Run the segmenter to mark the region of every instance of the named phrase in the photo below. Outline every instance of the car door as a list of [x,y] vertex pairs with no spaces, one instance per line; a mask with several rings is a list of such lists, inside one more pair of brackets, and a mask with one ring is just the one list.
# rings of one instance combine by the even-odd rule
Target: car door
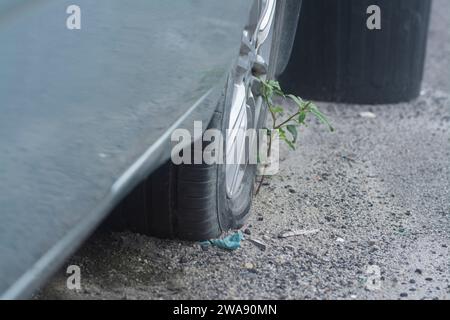
[[2,0],[0,6],[0,297],[19,297],[28,294],[50,275],[95,227],[136,181],[137,176],[116,189],[118,179],[145,153],[151,152],[151,161],[142,163],[140,174],[147,174],[167,156],[159,141],[177,121],[190,113],[206,120],[213,114],[215,101],[209,96],[223,87],[223,79],[239,49],[242,28],[252,1],[232,0],[151,0],[75,0]]

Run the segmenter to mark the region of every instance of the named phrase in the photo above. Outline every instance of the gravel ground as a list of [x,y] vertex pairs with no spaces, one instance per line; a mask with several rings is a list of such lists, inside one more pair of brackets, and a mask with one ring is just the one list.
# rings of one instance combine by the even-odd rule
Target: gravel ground
[[[35,297],[42,299],[365,299],[450,299],[450,275],[449,256],[450,236],[449,128],[450,116],[450,18],[443,13],[450,11],[450,3],[445,0],[435,0],[423,94],[411,103],[371,106],[320,103],[321,107],[333,122],[337,132],[331,134],[316,123],[302,131],[299,147],[295,152],[281,151],[280,175],[270,178],[255,201],[241,248],[232,253],[212,247],[206,250],[197,243],[161,240],[131,233],[97,233],[66,263],[80,265],[82,273],[82,290],[67,291],[64,271],[59,272]],[[285,230],[318,230],[312,234],[281,239],[277,236]],[[259,249],[248,239],[259,239],[267,245],[265,250]],[[359,115],[365,111],[373,112],[377,118],[364,118]],[[370,279],[377,279],[375,287],[368,285]],[[375,276],[378,269],[381,277]]]

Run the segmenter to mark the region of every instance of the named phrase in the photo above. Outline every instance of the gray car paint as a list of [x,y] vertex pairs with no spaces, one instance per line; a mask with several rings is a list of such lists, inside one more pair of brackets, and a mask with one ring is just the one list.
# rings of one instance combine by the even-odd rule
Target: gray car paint
[[[76,246],[86,231],[92,229],[108,209],[126,191],[127,185],[113,192],[112,186],[134,162],[161,138],[173,124],[190,110],[192,118],[207,121],[214,109],[214,99],[212,93],[230,67],[239,47],[240,34],[248,13],[249,3],[237,0],[223,2],[203,0],[154,1],[138,0],[127,2],[117,0],[77,1],[82,10],[82,30],[69,31],[66,27],[66,9],[72,2],[42,0],[2,3],[1,9],[8,13],[0,14],[0,39],[2,46],[0,54],[0,291],[13,297],[27,290],[30,282],[38,282],[52,260],[44,256],[58,247],[54,255],[64,256]],[[152,170],[150,164],[163,160],[163,156],[155,155],[141,172]],[[20,278],[21,288],[6,292]],[[33,264],[37,274],[25,276]],[[63,246],[57,243],[69,235]]]
[[241,33],[252,1],[231,0],[225,1],[198,0],[150,1],[142,0],[124,1],[116,0],[76,1],[82,10],[82,30],[66,29],[66,8],[73,2],[57,0],[7,1],[0,3],[0,124],[0,298],[26,297],[53,272],[133,186],[168,158],[170,146],[168,142],[171,131],[178,127],[189,127],[193,120],[209,121],[223,87],[226,75],[238,51]]

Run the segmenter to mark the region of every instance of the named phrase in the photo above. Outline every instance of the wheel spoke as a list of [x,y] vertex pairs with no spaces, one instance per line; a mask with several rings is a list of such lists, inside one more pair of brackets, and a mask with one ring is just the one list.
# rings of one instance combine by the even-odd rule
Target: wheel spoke
[[276,0],[264,0],[265,4],[263,11],[263,14],[258,27],[257,46],[257,48],[262,45],[267,38],[270,32],[273,20],[275,14],[276,4]]
[[249,35],[249,31],[245,30],[244,29],[241,42],[240,55],[245,55],[252,51],[256,50],[255,49],[253,45]]

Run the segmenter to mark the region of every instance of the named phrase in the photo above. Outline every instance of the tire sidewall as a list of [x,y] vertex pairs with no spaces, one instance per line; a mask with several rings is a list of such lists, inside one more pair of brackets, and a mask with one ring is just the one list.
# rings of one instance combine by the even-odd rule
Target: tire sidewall
[[[251,208],[257,168],[255,164],[247,166],[240,188],[232,198],[228,196],[226,188],[226,165],[217,165],[217,211],[220,228],[223,230],[237,229],[243,226]],[[231,109],[231,105],[233,90],[233,70],[228,77],[224,94],[220,107],[220,117],[214,117],[213,121],[215,128],[220,128],[224,137],[227,137],[226,132],[228,128]],[[275,14],[271,47],[271,52],[269,60],[269,69],[268,78],[274,78],[279,46],[277,32],[281,23],[282,11],[284,8],[283,1],[277,1],[277,10]],[[260,118],[255,122],[256,129],[262,128],[265,123],[267,115],[267,106],[263,103],[261,107]],[[226,138],[223,149],[226,150]]]
[[[256,173],[256,165],[248,165],[247,167],[240,187],[233,197],[229,198],[226,188],[226,165],[220,163],[217,167],[217,206],[219,223],[222,230],[226,230],[241,227],[250,209],[251,205],[254,185],[254,181]],[[230,73],[227,82],[222,105],[223,110],[220,124],[221,132],[225,138],[224,153],[226,149],[226,143],[227,131],[229,123],[231,108],[231,103],[233,91],[233,84],[231,80],[234,74]]]

